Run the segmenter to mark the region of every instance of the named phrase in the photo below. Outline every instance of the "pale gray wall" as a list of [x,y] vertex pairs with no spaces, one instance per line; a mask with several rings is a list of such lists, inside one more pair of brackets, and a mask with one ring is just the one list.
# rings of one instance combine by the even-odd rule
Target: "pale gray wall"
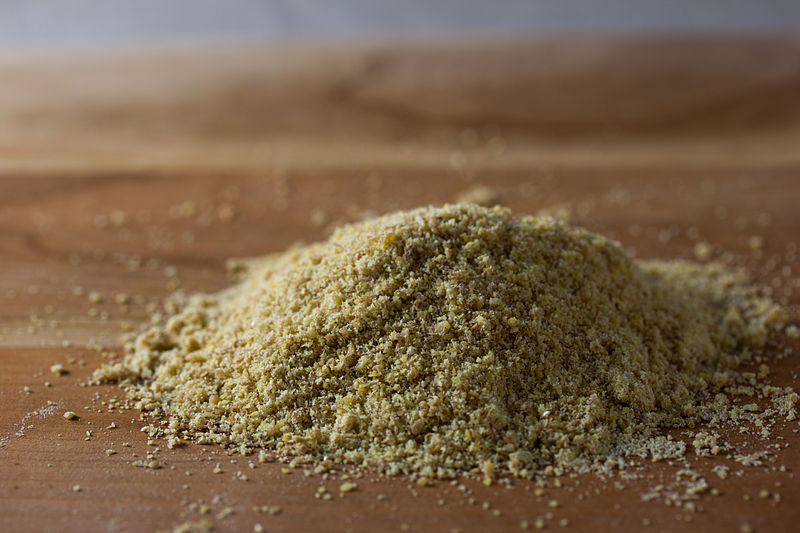
[[180,43],[298,38],[350,38],[384,36],[500,35],[567,32],[661,32],[722,31],[795,32],[800,29],[800,0],[391,0],[0,0],[0,51],[21,48],[83,47],[167,42]]

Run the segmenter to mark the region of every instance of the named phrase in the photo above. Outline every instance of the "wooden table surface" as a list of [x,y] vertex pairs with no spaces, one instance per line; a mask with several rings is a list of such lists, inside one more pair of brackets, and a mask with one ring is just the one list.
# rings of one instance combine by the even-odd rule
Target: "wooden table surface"
[[[508,488],[463,479],[463,489],[442,480],[424,488],[404,478],[382,479],[368,473],[357,480],[358,490],[339,497],[339,474],[327,480],[281,464],[262,463],[209,446],[186,446],[171,450],[158,440],[150,446],[137,410],[107,410],[109,399],[124,397],[117,388],[84,386],[87,377],[105,358],[95,345],[114,351],[120,331],[145,323],[159,301],[175,289],[215,290],[230,283],[224,260],[279,251],[296,242],[323,239],[334,225],[370,214],[453,200],[477,186],[489,187],[501,203],[520,213],[567,211],[574,222],[618,239],[639,257],[691,258],[697,242],[709,243],[727,261],[744,267],[787,305],[793,322],[800,319],[797,244],[800,227],[800,39],[755,37],[686,38],[584,38],[516,41],[257,46],[0,57],[0,492],[0,531],[155,531],[207,520],[219,531],[320,531],[515,531],[543,516],[547,529],[581,531],[604,529],[675,531],[792,531],[800,519],[800,440],[797,422],[779,422],[767,442],[734,431],[725,434],[745,451],[771,450],[763,465],[746,468],[725,457],[641,464],[634,479],[577,476],[536,495],[534,483],[516,481]],[[696,512],[641,498],[657,485],[683,490],[674,477],[688,462],[720,495],[702,495]],[[771,364],[774,384],[798,386],[797,353]],[[150,451],[164,467],[158,469],[137,467]],[[722,481],[710,469],[719,464],[731,466],[732,476]],[[314,497],[321,485],[334,496],[330,501]],[[49,369],[58,362],[69,372],[57,377]],[[77,412],[79,420],[64,420],[65,410]]]

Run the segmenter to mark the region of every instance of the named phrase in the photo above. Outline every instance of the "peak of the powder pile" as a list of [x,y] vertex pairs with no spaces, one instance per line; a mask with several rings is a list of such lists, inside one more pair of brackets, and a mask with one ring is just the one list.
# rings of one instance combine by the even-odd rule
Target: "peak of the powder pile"
[[[544,230],[557,228],[576,237],[583,237],[590,232],[547,215],[520,215],[513,213],[511,209],[500,206],[486,207],[472,203],[456,203],[454,204],[432,205],[397,211],[340,227],[335,230],[331,240],[335,241],[343,239],[352,242],[354,238],[364,238],[372,245],[377,238],[385,245],[412,237],[424,236],[447,240],[468,242],[472,238],[495,240],[507,239],[511,233],[520,231],[529,234],[541,233],[540,237],[548,235]],[[597,244],[612,242],[599,235],[592,235]]]
[[[480,222],[489,219],[501,219],[510,220],[516,217],[510,208],[500,206],[486,207],[473,203],[447,203],[442,205],[429,205],[406,210],[401,210],[393,212],[365,221],[367,223],[377,223],[417,225],[451,219],[461,219],[469,221]],[[536,218],[552,220],[548,215]],[[527,218],[535,218],[528,216]]]

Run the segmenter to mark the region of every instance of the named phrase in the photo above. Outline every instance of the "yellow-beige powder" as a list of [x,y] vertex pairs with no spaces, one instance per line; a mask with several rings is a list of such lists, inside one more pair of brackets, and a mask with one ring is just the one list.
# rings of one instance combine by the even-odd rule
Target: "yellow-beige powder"
[[257,446],[306,460],[354,463],[383,471],[441,475],[458,471],[492,471],[529,475],[547,467],[586,469],[620,462],[624,456],[664,446],[658,430],[717,419],[728,404],[720,394],[743,378],[737,367],[766,344],[772,330],[784,325],[783,311],[725,268],[678,262],[635,262],[614,241],[548,218],[514,217],[508,209],[453,205],[404,211],[340,228],[325,242],[250,261],[240,283],[218,294],[188,296],[165,324],[146,331],[127,346],[124,360],[96,371],[96,380],[122,382],[142,408],[168,417],[167,435],[249,449]]

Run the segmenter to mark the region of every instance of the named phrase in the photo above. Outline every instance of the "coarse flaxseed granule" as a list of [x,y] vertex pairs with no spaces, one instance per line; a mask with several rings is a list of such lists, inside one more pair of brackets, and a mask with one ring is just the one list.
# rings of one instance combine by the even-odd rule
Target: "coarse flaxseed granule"
[[[742,384],[752,387],[756,376],[736,369],[767,343],[771,333],[784,325],[784,312],[745,283],[742,276],[719,266],[672,262],[634,261],[613,241],[549,218],[513,217],[509,210],[466,204],[399,212],[339,229],[325,242],[246,262],[240,283],[215,295],[191,295],[173,303],[167,323],[147,330],[126,346],[125,360],[96,370],[96,381],[123,383],[141,408],[168,417],[168,425],[154,431],[176,442],[183,439],[250,449],[258,446],[306,461],[352,463],[388,472],[441,476],[464,471],[532,475],[547,467],[584,470],[618,466],[631,454],[667,457],[682,454],[686,446],[659,435],[659,429],[726,420],[732,407],[726,392]],[[780,412],[792,418],[797,395],[785,394]]]

